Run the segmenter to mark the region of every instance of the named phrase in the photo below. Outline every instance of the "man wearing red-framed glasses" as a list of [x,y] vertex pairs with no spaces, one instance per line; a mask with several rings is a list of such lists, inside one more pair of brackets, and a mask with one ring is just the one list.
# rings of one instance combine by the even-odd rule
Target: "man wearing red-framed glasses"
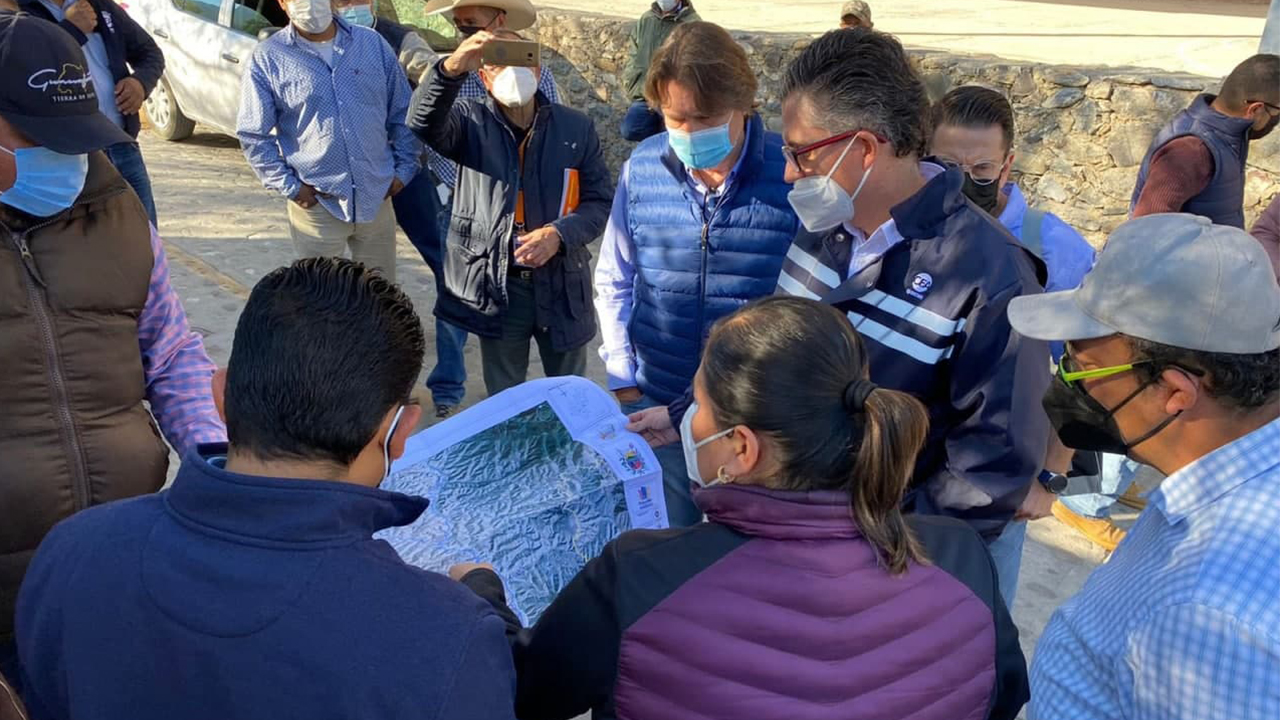
[[906,507],[919,512],[960,517],[983,535],[994,555],[1003,598],[1012,600],[1026,524],[1009,525],[1041,465],[1048,436],[1047,421],[1037,401],[1048,381],[1048,347],[1012,333],[1003,310],[1012,297],[1042,289],[1044,266],[988,214],[965,197],[963,171],[918,159],[926,137],[927,97],[896,39],[871,30],[834,31],[816,41],[789,67],[784,82],[783,118],[792,205],[805,225],[785,260],[778,291],[822,300],[846,312],[867,343],[873,382],[917,395],[930,410],[930,437],[912,479]]

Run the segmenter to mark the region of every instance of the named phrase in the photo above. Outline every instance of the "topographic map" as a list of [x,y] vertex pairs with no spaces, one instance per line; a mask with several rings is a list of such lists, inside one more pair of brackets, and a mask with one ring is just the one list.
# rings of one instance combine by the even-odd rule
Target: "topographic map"
[[660,466],[643,439],[624,430],[625,420],[611,396],[590,381],[573,377],[535,380],[496,395],[470,409],[411,438],[382,488],[430,499],[430,508],[413,524],[380,533],[408,563],[443,573],[456,562],[492,562],[506,585],[509,604],[526,625],[534,622],[555,596],[606,543],[628,528],[666,528]]

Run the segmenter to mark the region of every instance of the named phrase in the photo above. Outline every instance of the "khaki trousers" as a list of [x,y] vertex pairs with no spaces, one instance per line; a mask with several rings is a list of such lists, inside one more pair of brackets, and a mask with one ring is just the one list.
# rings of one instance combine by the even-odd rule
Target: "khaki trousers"
[[368,223],[348,222],[335,217],[319,203],[306,210],[290,200],[287,204],[291,238],[298,258],[343,256],[349,246],[352,259],[373,268],[379,268],[389,280],[395,282],[396,240],[396,224],[391,202],[388,198],[382,204],[374,220]]

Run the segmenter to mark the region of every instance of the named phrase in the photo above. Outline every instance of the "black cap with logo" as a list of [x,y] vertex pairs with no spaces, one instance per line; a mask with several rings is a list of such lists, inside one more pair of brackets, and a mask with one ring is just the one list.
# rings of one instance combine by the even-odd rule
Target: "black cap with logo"
[[135,141],[100,111],[97,96],[84,55],[69,33],[54,23],[27,14],[0,11],[0,87],[0,116],[37,144],[63,154],[83,154],[115,144]]

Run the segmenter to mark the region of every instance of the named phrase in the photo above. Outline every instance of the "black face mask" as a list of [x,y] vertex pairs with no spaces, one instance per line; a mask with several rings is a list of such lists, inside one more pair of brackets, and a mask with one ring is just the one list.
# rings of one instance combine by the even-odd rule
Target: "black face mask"
[[1271,118],[1267,124],[1262,129],[1258,130],[1250,129],[1249,136],[1249,140],[1258,140],[1264,138],[1272,132],[1280,122],[1280,114]]
[[487,29],[483,26],[467,25],[458,25],[456,28],[459,34],[464,37],[469,37],[481,31]]
[[1114,415],[1154,381],[1144,383],[1110,411],[1082,389],[1076,390],[1056,376],[1041,402],[1053,427],[1064,445],[1072,449],[1127,455],[1130,450],[1165,429],[1181,412],[1172,415],[1148,432],[1131,442],[1125,442]]
[[970,174],[966,173],[962,192],[971,200],[989,214],[993,214],[997,206],[1001,188],[999,181],[993,181],[985,185],[978,184]]

